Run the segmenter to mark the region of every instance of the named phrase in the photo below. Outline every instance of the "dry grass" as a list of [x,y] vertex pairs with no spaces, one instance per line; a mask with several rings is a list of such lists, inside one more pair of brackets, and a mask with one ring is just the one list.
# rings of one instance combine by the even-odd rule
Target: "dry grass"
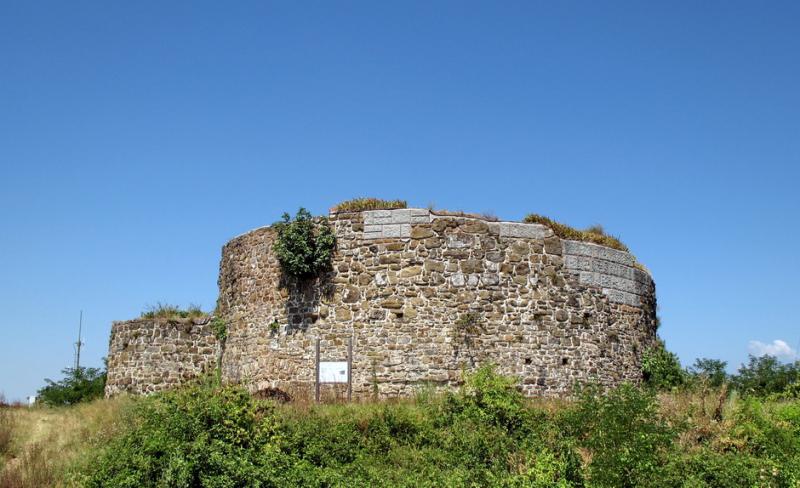
[[678,443],[684,451],[688,452],[699,448],[705,444],[718,444],[724,441],[731,429],[733,420],[730,413],[735,410],[739,400],[736,395],[729,395],[727,384],[717,388],[702,385],[691,391],[681,391],[659,394],[659,400],[660,410],[663,416],[676,424],[682,424],[688,427],[682,431],[678,439]]
[[2,459],[10,450],[16,427],[15,413],[12,408],[12,407],[6,404],[3,395],[0,394],[0,459]]
[[563,239],[576,240],[594,243],[627,252],[630,250],[616,237],[606,234],[601,225],[594,225],[585,230],[579,230],[561,223],[555,221],[547,217],[536,214],[530,214],[525,217],[524,222],[541,224],[551,228],[557,236]]
[[331,208],[331,212],[358,212],[368,210],[383,210],[407,208],[407,202],[404,200],[386,200],[368,197],[356,198],[342,202]]
[[80,486],[78,475],[80,465],[89,461],[88,451],[108,442],[122,428],[121,411],[130,403],[129,399],[120,398],[111,400],[100,400],[72,407],[49,408],[45,407],[21,408],[13,409],[15,427],[6,463],[0,470],[0,488],[55,487]]

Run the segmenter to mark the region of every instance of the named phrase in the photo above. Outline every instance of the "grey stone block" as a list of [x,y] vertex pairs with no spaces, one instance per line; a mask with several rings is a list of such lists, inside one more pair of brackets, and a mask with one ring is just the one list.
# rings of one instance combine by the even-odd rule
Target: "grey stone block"
[[401,237],[401,224],[388,224],[383,226],[382,234],[384,238],[390,238],[397,237],[397,238]]
[[411,223],[415,224],[424,223],[429,223],[431,220],[429,213],[425,215],[412,215],[411,218]]
[[500,228],[500,237],[507,237],[534,238],[540,239],[551,236],[552,232],[548,227],[538,224],[517,223],[511,222],[502,222],[499,224]]
[[641,306],[641,302],[639,296],[621,291],[617,290],[609,289],[603,289],[603,292],[608,296],[610,300],[615,302],[637,307]]
[[593,271],[593,260],[589,257],[585,256],[571,255],[566,255],[564,261],[565,267],[570,270],[581,271]]
[[571,240],[562,240],[562,250],[563,254],[573,255],[590,256],[594,255],[593,249],[590,244],[579,241]]
[[633,267],[635,260],[633,256],[629,253],[597,245],[592,245],[594,249],[594,257]]
[[391,211],[391,223],[404,224],[411,222],[411,211],[407,209],[399,209]]

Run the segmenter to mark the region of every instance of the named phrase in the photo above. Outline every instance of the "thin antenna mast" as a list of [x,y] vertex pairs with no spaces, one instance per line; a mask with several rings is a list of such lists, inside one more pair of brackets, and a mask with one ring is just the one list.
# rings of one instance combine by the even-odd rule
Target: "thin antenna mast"
[[82,329],[82,310],[80,311],[79,328],[78,339],[75,345],[76,349],[75,366],[75,371],[79,370],[80,366],[80,355],[81,347],[84,343],[81,341]]

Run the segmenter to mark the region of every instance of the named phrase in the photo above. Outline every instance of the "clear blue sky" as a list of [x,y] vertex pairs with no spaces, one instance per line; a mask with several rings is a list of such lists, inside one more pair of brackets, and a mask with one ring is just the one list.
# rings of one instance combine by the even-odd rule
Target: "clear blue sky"
[[578,227],[598,223],[620,236],[654,273],[663,323],[661,334],[686,365],[699,356],[722,358],[734,368],[752,352],[779,339],[795,350],[800,336],[798,315],[800,139],[800,7],[797,2],[486,2],[279,2],[3,2],[0,9],[0,389],[13,399],[30,394],[72,361],[79,310],[85,310],[85,364],[99,366],[107,350],[110,321],[135,317],[149,304],[159,301],[214,307],[220,247],[234,235],[271,222],[302,205],[320,215],[339,200],[366,195],[407,199],[411,205],[493,212],[506,219],[519,219],[529,212],[542,213]]

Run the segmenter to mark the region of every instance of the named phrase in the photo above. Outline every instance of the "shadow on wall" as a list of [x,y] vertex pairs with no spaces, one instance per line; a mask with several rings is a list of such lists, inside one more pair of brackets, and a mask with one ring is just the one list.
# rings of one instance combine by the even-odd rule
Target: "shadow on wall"
[[282,274],[279,285],[287,291],[288,295],[284,303],[285,316],[287,320],[286,333],[304,332],[319,319],[320,302],[329,301],[333,298],[335,287],[333,283],[334,271],[330,271],[315,278],[307,279],[301,279]]

